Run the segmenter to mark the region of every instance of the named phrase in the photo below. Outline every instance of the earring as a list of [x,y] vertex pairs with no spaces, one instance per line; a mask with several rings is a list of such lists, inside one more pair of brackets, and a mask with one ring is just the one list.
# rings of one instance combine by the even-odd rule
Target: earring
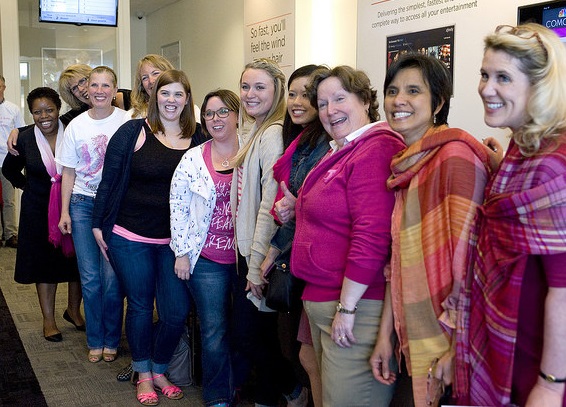
[[434,115],[433,118],[433,124],[436,125],[437,121],[436,115]]

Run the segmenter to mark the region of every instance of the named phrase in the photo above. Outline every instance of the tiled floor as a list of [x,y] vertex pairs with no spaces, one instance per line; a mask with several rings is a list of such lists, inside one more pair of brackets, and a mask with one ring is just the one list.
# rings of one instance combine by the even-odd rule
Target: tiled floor
[[[25,348],[49,406],[58,407],[102,406],[127,407],[141,407],[135,397],[135,388],[128,382],[118,382],[115,375],[129,363],[129,355],[123,355],[112,363],[101,362],[94,364],[88,362],[85,333],[75,330],[74,326],[63,320],[62,315],[66,307],[66,299],[67,289],[66,284],[61,284],[58,289],[56,307],[57,322],[64,339],[61,343],[48,342],[43,338],[41,313],[34,285],[21,285],[13,281],[14,264],[16,250],[3,247],[0,250],[0,285]],[[176,402],[160,396],[160,406],[202,406],[201,389],[196,387],[184,388],[185,398]],[[127,348],[127,342],[123,338],[124,347]]]

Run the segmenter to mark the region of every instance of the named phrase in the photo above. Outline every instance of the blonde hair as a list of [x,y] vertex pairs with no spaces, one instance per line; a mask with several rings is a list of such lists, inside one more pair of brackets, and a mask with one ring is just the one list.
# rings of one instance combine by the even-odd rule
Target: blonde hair
[[[274,85],[274,92],[273,103],[264,120],[256,130],[254,134],[250,136],[246,144],[242,147],[234,158],[234,162],[236,167],[242,164],[246,155],[254,141],[263,134],[266,129],[278,121],[283,121],[286,112],[285,93],[285,76],[276,62],[267,58],[261,58],[247,64],[242,72],[240,79],[240,88],[242,83],[242,78],[245,72],[250,69],[263,70],[273,79]],[[255,119],[246,113],[242,103],[240,103],[239,116],[239,128],[242,129],[246,120],[254,121]]]
[[80,78],[78,79],[88,78],[92,70],[91,66],[84,64],[75,64],[67,67],[60,75],[58,83],[59,93],[62,99],[73,109],[79,109],[83,104],[83,102],[75,96],[71,90],[70,84],[73,79]]
[[538,24],[530,23],[515,27],[503,26],[498,27],[494,33],[487,36],[484,41],[485,45],[484,51],[491,50],[504,52],[517,60],[519,69],[528,77],[531,85],[532,94],[527,103],[527,122],[517,131],[513,134],[513,138],[524,156],[533,156],[539,151],[542,141],[555,139],[566,130],[566,104],[563,99],[566,94],[566,48],[554,32]]
[[131,105],[133,109],[132,117],[138,117],[146,115],[150,96],[146,91],[143,85],[141,77],[141,70],[144,64],[148,64],[163,72],[167,70],[174,69],[173,65],[165,57],[155,54],[148,54],[138,61],[136,72],[134,79],[134,86],[131,93]]

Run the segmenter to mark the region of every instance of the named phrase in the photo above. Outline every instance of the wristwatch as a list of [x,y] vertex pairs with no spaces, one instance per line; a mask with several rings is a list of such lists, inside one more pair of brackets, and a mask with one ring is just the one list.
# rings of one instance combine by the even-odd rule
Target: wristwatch
[[356,311],[358,307],[356,305],[353,310],[349,310],[343,307],[340,301],[336,307],[336,311],[340,313],[349,314],[355,314]]

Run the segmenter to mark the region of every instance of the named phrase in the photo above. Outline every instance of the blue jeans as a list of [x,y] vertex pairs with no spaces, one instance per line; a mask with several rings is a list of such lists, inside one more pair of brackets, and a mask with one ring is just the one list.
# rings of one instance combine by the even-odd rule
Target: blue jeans
[[203,384],[203,396],[206,407],[225,402],[229,404],[232,392],[230,388],[231,378],[230,347],[228,332],[230,320],[230,309],[232,280],[236,278],[236,264],[222,264],[200,257],[195,266],[193,273],[187,283],[196,306],[197,314],[200,321],[202,348]]
[[105,260],[94,238],[92,231],[92,212],[94,205],[94,198],[83,195],[72,194],[69,208],[71,219],[72,235],[76,253],[82,288],[86,326],[87,345],[89,349],[98,349],[105,348],[116,349],[119,344],[122,332],[123,302],[123,296],[119,282],[109,262]]
[[[161,374],[165,373],[183,331],[190,308],[189,293],[185,283],[177,277],[174,271],[175,256],[168,244],[153,244],[131,241],[113,233],[108,242],[108,255],[127,297],[126,332],[132,355],[132,364],[134,371]],[[154,298],[156,303],[159,320],[154,325],[153,320]]]

